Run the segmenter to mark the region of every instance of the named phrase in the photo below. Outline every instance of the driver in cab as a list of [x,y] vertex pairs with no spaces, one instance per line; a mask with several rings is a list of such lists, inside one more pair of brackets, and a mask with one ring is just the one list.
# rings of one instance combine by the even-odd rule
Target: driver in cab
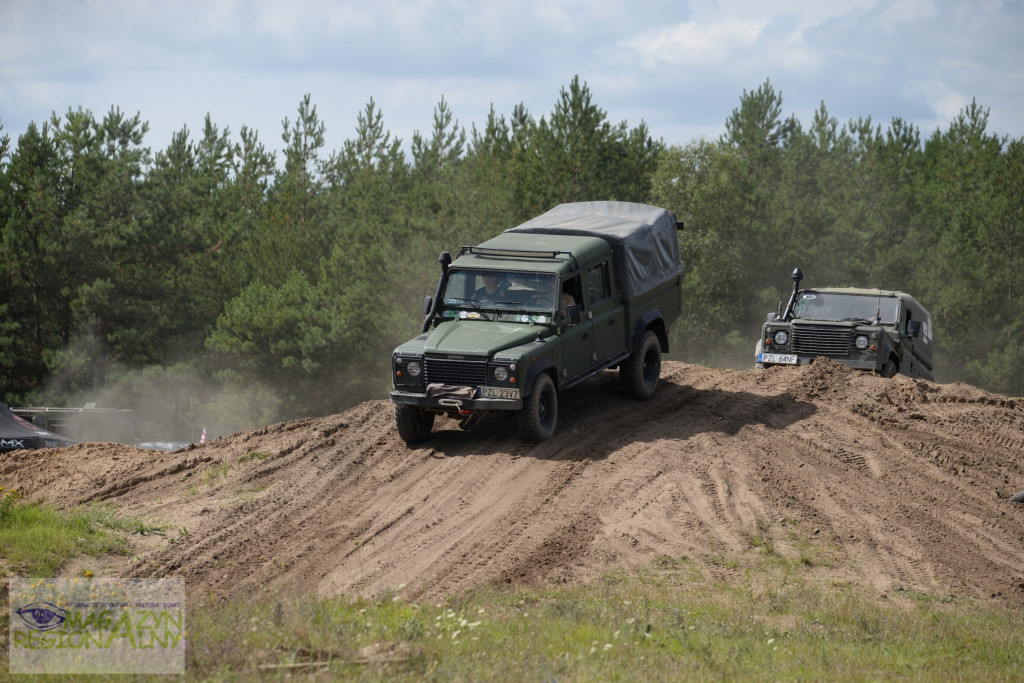
[[507,290],[508,284],[505,279],[494,274],[482,275],[483,286],[474,291],[474,298],[478,303],[491,304],[503,299],[507,298]]

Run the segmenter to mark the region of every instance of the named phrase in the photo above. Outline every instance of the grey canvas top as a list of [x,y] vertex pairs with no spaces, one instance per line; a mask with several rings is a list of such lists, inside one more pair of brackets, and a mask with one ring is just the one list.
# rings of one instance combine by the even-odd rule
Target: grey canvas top
[[680,273],[682,269],[678,242],[676,217],[672,212],[662,208],[630,202],[602,201],[560,204],[544,214],[504,232],[596,236],[606,240],[612,246],[615,277],[624,298],[631,298],[642,294]]

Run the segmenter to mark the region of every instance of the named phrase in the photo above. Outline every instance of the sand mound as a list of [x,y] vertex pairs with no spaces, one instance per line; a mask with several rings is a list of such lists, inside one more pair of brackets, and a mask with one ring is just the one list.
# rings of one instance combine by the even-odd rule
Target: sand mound
[[752,557],[770,547],[824,580],[848,582],[883,594],[897,587],[1024,606],[1024,506],[1008,498],[1024,488],[1024,408],[1017,401],[959,384],[941,385],[899,376],[889,381],[821,359],[810,367],[731,372],[666,361],[662,382],[652,402],[640,403],[622,396],[610,371],[560,396],[559,432],[553,440],[534,447],[518,442],[513,419],[492,415],[466,433],[451,419],[438,420],[433,437],[421,448],[410,449],[397,437],[388,401],[367,402],[341,414],[282,423],[167,454],[113,444],[82,444],[66,449],[0,454],[0,483],[60,505],[103,501],[166,531],[139,542],[138,558],[111,570],[130,576],[184,575],[191,594],[370,594],[403,586],[409,596],[436,598],[479,585],[585,581],[618,570],[685,558],[712,579],[743,584],[743,564],[722,559]]

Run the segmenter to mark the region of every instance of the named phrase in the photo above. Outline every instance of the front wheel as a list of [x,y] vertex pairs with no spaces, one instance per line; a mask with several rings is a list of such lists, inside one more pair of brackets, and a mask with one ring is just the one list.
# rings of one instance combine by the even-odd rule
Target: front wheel
[[661,349],[659,339],[653,331],[647,329],[642,338],[638,349],[623,362],[620,367],[620,386],[625,393],[634,398],[641,400],[647,400],[651,398],[657,386],[660,377],[661,363]]
[[895,362],[891,360],[888,360],[880,366],[879,373],[883,378],[893,378],[898,372],[898,368]]
[[395,421],[400,437],[408,444],[415,444],[426,440],[431,433],[435,417],[434,413],[420,409],[412,405],[395,403]]
[[546,373],[541,373],[535,381],[531,392],[524,400],[523,408],[517,412],[517,425],[521,439],[527,443],[539,443],[551,438],[554,434],[557,421],[557,395],[554,383],[550,376]]

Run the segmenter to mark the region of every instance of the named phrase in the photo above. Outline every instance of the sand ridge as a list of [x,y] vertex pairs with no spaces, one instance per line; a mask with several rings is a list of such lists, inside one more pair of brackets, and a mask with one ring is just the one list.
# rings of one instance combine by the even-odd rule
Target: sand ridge
[[807,560],[808,571],[884,594],[898,587],[1024,607],[1024,505],[1008,500],[1024,487],[1024,404],[959,383],[943,385],[899,376],[888,380],[821,359],[806,367],[735,371],[665,361],[662,382],[651,402],[636,402],[618,392],[616,374],[609,371],[559,396],[559,426],[555,438],[538,446],[519,443],[513,418],[493,414],[465,433],[452,419],[438,419],[433,436],[419,448],[408,448],[395,431],[390,402],[369,401],[338,415],[302,419],[226,436],[168,454],[123,445],[88,443],[61,449],[0,454],[0,483],[61,506],[103,502],[164,529],[164,535],[138,541],[133,558],[110,570],[129,576],[184,576],[191,594],[226,597],[271,591],[277,594],[368,595],[401,588],[407,596],[433,600],[481,585],[586,582],[613,571],[684,559],[716,581],[743,583],[743,570],[721,558],[750,556],[770,543],[774,553]]

